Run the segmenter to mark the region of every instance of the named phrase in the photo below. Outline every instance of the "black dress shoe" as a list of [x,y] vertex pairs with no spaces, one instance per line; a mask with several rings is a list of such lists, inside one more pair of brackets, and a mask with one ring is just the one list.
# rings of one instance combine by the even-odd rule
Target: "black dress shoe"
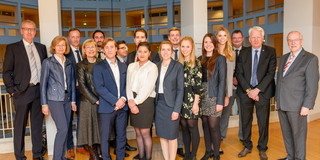
[[133,160],[139,160],[140,158],[139,154],[136,154],[138,155],[134,156]]
[[127,142],[125,147],[127,151],[136,151],[138,149],[135,147],[130,146]]
[[285,158],[281,158],[277,160],[288,160],[286,156]]
[[109,142],[109,146],[113,148],[116,148],[116,140],[114,139],[115,140],[110,140]]
[[[125,152],[125,157],[129,157],[130,155],[129,154]],[[114,150],[114,155],[116,155],[116,150]]]
[[45,158],[41,156],[42,157],[33,158],[33,160],[48,160],[46,159]]
[[225,154],[224,153],[224,151],[222,149],[220,152],[219,150],[219,155]]
[[184,157],[185,155],[183,152],[183,148],[179,148],[177,149],[177,153],[180,157]]

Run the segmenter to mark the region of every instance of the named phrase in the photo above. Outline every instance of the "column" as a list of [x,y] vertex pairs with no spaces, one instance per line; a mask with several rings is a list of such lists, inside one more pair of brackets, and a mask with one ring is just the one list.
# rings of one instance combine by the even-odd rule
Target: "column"
[[121,18],[120,16],[121,20],[121,37],[126,37],[126,9],[125,8],[121,8],[120,15],[121,13]]
[[[46,45],[47,47],[47,51],[51,50],[49,48],[54,37],[58,35],[61,35],[61,13],[60,0],[55,0],[45,1],[41,0],[39,1],[38,2],[39,20],[40,28],[40,39],[41,43]],[[50,115],[45,117],[46,121],[47,141],[49,159],[52,159],[53,151],[54,140],[56,132],[56,127],[54,122],[51,116]],[[48,55],[52,55],[49,52]]]
[[167,22],[168,28],[168,32],[174,25],[174,19],[175,13],[174,15],[173,1],[171,0],[167,2],[167,18],[168,24]]
[[207,32],[208,34],[208,29],[207,0],[182,0],[181,3],[181,30],[183,37],[188,36],[192,37],[194,39],[195,43],[196,56],[200,56],[202,53],[201,48],[202,50],[202,41],[203,37]]
[[[303,48],[307,51],[311,52],[319,57],[320,55],[320,36],[319,38],[320,32],[320,21],[319,17],[320,15],[320,11],[318,8],[320,5],[320,0],[303,0],[305,1],[297,0],[284,0],[284,19],[283,26],[284,24],[283,38],[284,42],[283,43],[283,53],[288,53],[289,51],[286,38],[288,33],[291,31],[296,30],[302,33],[304,41],[303,42]],[[307,120],[311,121],[320,118],[320,94],[318,89],[318,95],[316,99],[315,105],[313,110],[311,110]],[[300,10],[302,12],[296,12]]]

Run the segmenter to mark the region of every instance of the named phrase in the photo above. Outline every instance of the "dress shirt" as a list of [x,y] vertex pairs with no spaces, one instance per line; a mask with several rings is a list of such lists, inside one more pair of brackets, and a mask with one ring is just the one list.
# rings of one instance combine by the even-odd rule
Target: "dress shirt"
[[[41,69],[41,64],[40,57],[34,43],[33,42],[31,43],[26,42],[23,38],[23,42],[25,47],[29,62],[31,62],[30,58],[31,50],[30,52],[29,47],[30,43],[32,47],[32,51],[34,55],[33,55],[35,59],[36,63],[37,71],[38,78],[38,82],[37,83],[41,82],[40,81]],[[30,69],[31,72],[31,65],[33,65],[29,63]],[[31,82],[32,78],[30,78],[30,83],[33,83]],[[33,75],[30,76],[33,77]]]
[[72,49],[76,62],[77,63],[81,61],[82,61],[82,55],[80,55],[80,60],[78,60],[78,57],[76,52],[74,51],[79,50],[79,54],[81,54],[80,50],[78,49],[77,49],[71,45],[70,46],[71,50]]
[[[107,58],[106,57],[102,49],[101,51],[97,51],[100,52],[100,57],[99,58],[103,60]],[[99,54],[99,53],[98,52],[98,54]]]
[[53,55],[54,57],[59,63],[62,67],[63,71],[64,81],[65,90],[67,90],[66,73],[65,75],[65,64],[66,58],[64,55],[64,60],[62,61],[60,57],[59,57],[55,54]]
[[121,57],[117,55],[117,59],[118,58],[120,62],[125,63],[126,62],[124,58],[123,60]]
[[[238,47],[240,48],[233,47],[233,49],[236,54],[236,56],[239,56],[240,52],[242,48],[242,46]],[[238,50],[238,54],[237,55],[236,50]]]
[[[148,61],[142,66],[140,66],[139,62],[136,62],[132,63],[128,66],[127,75],[127,82],[126,91],[128,100],[133,99],[137,105],[138,105],[144,102],[148,97],[153,97],[153,99],[156,95],[155,90],[155,85],[158,75],[158,69],[156,65],[150,61]],[[134,91],[137,95],[134,99],[133,93]]]
[[168,68],[168,66],[164,67],[166,66],[161,65],[160,77],[159,82],[159,93],[162,93],[160,94],[164,93],[163,84],[164,78]]
[[[290,67],[293,63],[296,58],[300,53],[302,49],[302,48],[297,52],[295,53],[291,63],[289,64],[288,65],[287,69],[286,70],[283,74],[284,77],[287,71],[288,71]],[[287,64],[290,58],[293,53],[291,51],[290,54],[285,64]]]
[[[258,49],[256,49],[252,48],[252,69],[251,74],[252,72],[253,73],[254,62],[255,50],[258,50],[257,54],[258,56],[258,63],[259,65],[259,61],[261,52],[262,46]],[[250,83],[252,81],[252,73],[251,75]],[[255,83],[258,85],[258,82]]]
[[114,78],[116,83],[118,94],[117,96],[119,99],[120,95],[120,77],[119,68],[117,62],[117,61],[116,59],[114,64],[111,60],[110,61],[107,57],[105,60],[107,61],[113,73]]
[[179,59],[179,54],[180,48],[179,47],[177,48],[173,48],[173,52],[171,56],[172,59],[177,61],[175,58],[175,54],[174,50],[178,50],[178,57]]

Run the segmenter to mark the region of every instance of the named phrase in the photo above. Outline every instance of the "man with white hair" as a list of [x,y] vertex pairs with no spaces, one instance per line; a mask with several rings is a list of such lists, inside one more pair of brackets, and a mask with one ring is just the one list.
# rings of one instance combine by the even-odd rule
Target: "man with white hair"
[[278,68],[277,79],[277,85],[275,99],[276,108],[278,112],[282,133],[285,146],[286,147],[287,157],[279,160],[306,160],[306,148],[307,126],[307,116],[310,109],[313,109],[318,90],[319,73],[318,64],[318,58],[313,54],[306,51],[302,48],[303,40],[302,34],[297,31],[291,31],[287,37],[287,41],[290,51],[290,52],[282,56],[281,56]]
[[242,117],[241,119],[242,123],[243,139],[243,143],[245,147],[238,155],[238,157],[245,157],[249,153],[251,153],[252,147],[251,134],[253,115],[254,105],[255,107],[259,130],[259,138],[257,147],[259,151],[260,159],[263,160],[267,160],[268,158],[266,154],[268,138],[268,133],[270,109],[270,98],[274,97],[275,91],[275,83],[274,78],[276,66],[276,53],[274,48],[267,46],[263,45],[264,37],[264,31],[260,26],[255,26],[249,29],[249,41],[252,45],[246,49],[241,51],[238,59],[237,60],[236,76],[238,81],[237,93],[240,98],[240,110]]

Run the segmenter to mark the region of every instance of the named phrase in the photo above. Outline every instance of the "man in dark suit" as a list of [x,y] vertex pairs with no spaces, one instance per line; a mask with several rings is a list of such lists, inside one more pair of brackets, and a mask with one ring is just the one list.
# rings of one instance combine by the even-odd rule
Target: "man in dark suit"
[[[77,68],[76,64],[81,61],[83,60],[82,53],[82,51],[80,47],[80,30],[76,28],[72,28],[71,30],[70,28],[68,35],[68,39],[70,42],[70,53],[66,55],[66,59],[67,58],[72,61],[72,65],[74,69],[75,77],[76,77],[77,72]],[[73,137],[72,130],[73,112],[71,112],[71,118],[68,131],[67,144],[67,149],[66,158],[70,159],[74,159],[75,158],[74,147]],[[78,135],[78,129],[79,111],[81,96],[81,94],[78,87],[78,83],[76,80],[76,103],[77,109],[76,113],[77,117],[77,121],[76,136]],[[76,151],[83,154],[89,155],[89,152],[83,147],[85,146],[77,146]]]
[[36,31],[36,24],[30,20],[26,20],[21,23],[21,27],[20,31],[24,40],[7,45],[3,68],[3,78],[7,91],[13,98],[15,108],[14,131],[14,149],[16,160],[24,160],[27,158],[24,154],[25,149],[24,142],[25,130],[29,114],[30,111],[31,131],[33,159],[37,159],[41,160],[44,159],[41,152],[42,148],[42,132],[43,116],[40,103],[40,85],[41,64],[44,59],[47,58],[47,53],[46,46],[42,44],[33,41]]
[[[229,122],[230,114],[232,107],[234,104],[235,100],[236,100],[238,108],[240,108],[240,100],[239,96],[236,93],[238,82],[236,78],[236,72],[235,74],[236,68],[234,72],[233,83],[233,93],[231,97],[229,98],[229,102],[228,106],[224,107],[223,110],[220,120],[220,127],[221,135],[221,139],[224,139],[226,136]],[[243,39],[244,41],[243,35],[241,30],[236,30],[232,32],[231,39],[233,47],[233,49],[236,55],[236,62],[238,58],[241,50],[244,50],[246,47],[243,46]],[[239,110],[239,129],[238,136],[241,141],[243,140],[242,130],[241,115],[240,109]]]
[[[147,32],[142,28],[138,28],[134,33],[134,41],[137,47],[140,42],[147,42]],[[138,58],[136,52],[137,51],[134,51],[128,54],[126,64],[129,65],[129,64],[140,60]],[[158,53],[154,51],[151,51],[150,58],[148,59],[154,63],[156,63],[160,61],[160,58]]]
[[279,63],[277,77],[277,85],[275,99],[276,108],[278,112],[282,133],[287,153],[287,157],[279,160],[306,160],[306,148],[307,126],[307,116],[310,109],[313,109],[318,90],[319,73],[317,56],[306,51],[302,48],[303,40],[302,34],[297,31],[292,31],[287,35],[287,40],[290,52],[282,56]]
[[93,33],[92,37],[95,42],[97,43],[98,51],[98,58],[103,59],[104,61],[105,57],[105,56],[103,52],[102,44],[105,39],[105,35],[103,31],[99,30],[95,30]]
[[127,119],[127,115],[128,107],[126,103],[126,78],[127,66],[123,63],[116,60],[116,52],[117,50],[116,43],[113,39],[109,38],[103,42],[102,47],[104,48],[106,59],[103,61],[95,65],[93,69],[93,77],[95,88],[99,95],[99,108],[101,132],[101,143],[102,155],[104,160],[111,160],[109,148],[109,140],[112,129],[115,123],[116,134],[117,132],[116,141],[117,142],[116,149],[116,159],[123,160],[125,157],[126,135]]
[[126,41],[122,40],[120,40],[116,42],[117,44],[117,49],[118,47],[117,51],[117,55],[116,56],[117,60],[119,60],[121,62],[126,63],[127,58],[126,58],[128,54],[128,48],[126,44]]
[[268,132],[270,109],[270,98],[274,96],[275,90],[275,85],[274,78],[276,66],[276,53],[274,48],[267,46],[263,45],[264,35],[264,30],[260,27],[256,26],[249,29],[249,40],[252,46],[242,51],[241,52],[237,60],[237,64],[236,75],[238,82],[237,94],[240,98],[240,104],[242,119],[243,143],[245,147],[238,155],[238,157],[243,157],[250,153],[252,148],[251,133],[254,105],[256,108],[256,114],[258,123],[259,131],[258,149],[261,160],[267,160],[268,158],[266,154],[268,138]]

